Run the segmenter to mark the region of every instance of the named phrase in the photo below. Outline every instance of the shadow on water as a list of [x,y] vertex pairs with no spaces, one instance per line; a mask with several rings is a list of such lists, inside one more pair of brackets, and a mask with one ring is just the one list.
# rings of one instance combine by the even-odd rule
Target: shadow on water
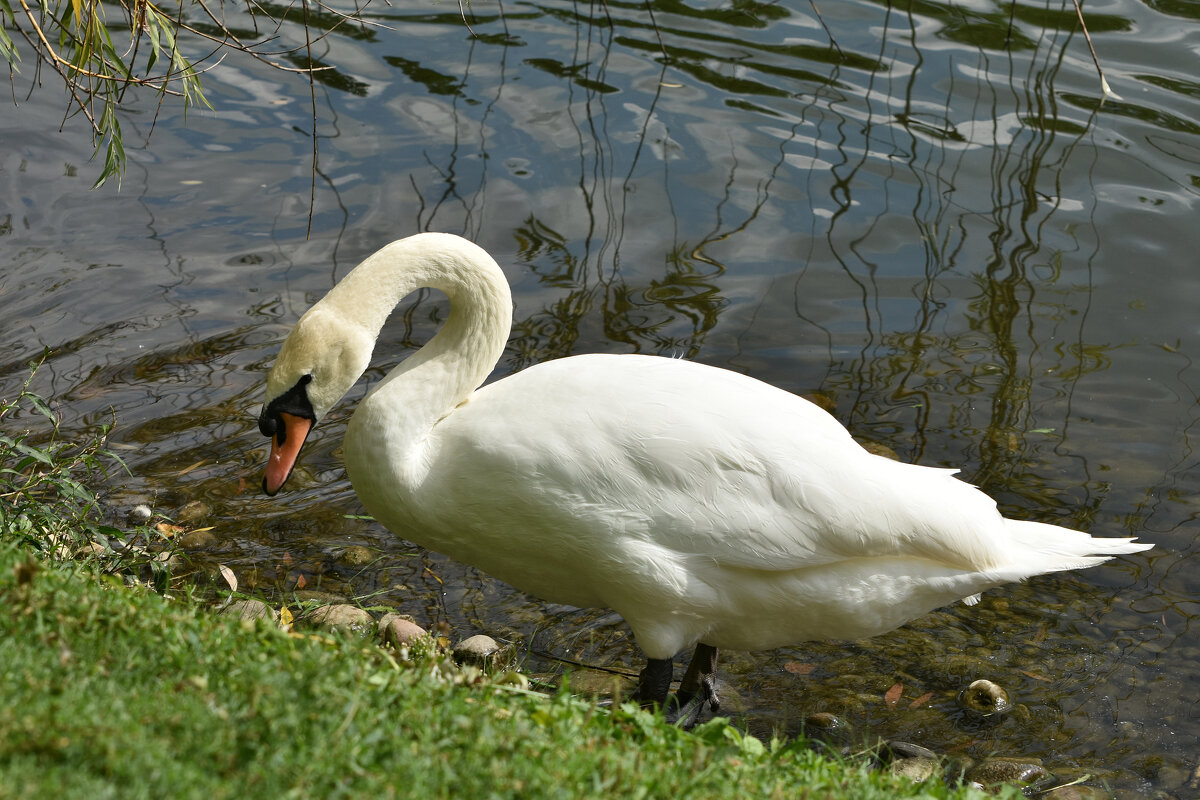
[[[1053,576],[988,594],[977,607],[945,609],[877,639],[731,655],[724,669],[726,707],[755,732],[799,730],[820,711],[848,724],[831,736],[908,738],[943,752],[1041,757],[1059,775],[1090,773],[1121,787],[1185,791],[1195,759],[1195,708],[1177,699],[1197,676],[1195,545],[1197,335],[1177,301],[1195,281],[1181,272],[1157,283],[1124,267],[1137,252],[1187,253],[1190,229],[1177,232],[1200,187],[1200,90],[1164,47],[1162,62],[1142,66],[1115,35],[1105,40],[1126,101],[1101,103],[1071,8],[1017,6],[1009,36],[1009,6],[921,3],[822,3],[822,19],[800,4],[564,3],[474,5],[469,37],[456,14],[399,5],[319,42],[312,60],[339,66],[321,74],[315,236],[304,241],[312,116],[304,90],[226,65],[212,73],[218,110],[197,131],[165,119],[127,178],[119,215],[21,183],[34,209],[0,227],[15,255],[2,283],[8,309],[0,334],[16,347],[0,371],[3,389],[24,378],[24,362],[48,348],[38,391],[55,396],[75,428],[118,415],[114,441],[134,472],[110,497],[116,510],[146,498],[161,512],[220,532],[198,564],[232,566],[243,588],[289,603],[299,587],[401,611],[464,636],[481,630],[519,642],[532,672],[560,673],[563,660],[630,670],[639,662],[625,625],[609,612],[548,607],[469,568],[411,546],[365,519],[342,472],[339,450],[346,419],[364,390],[431,336],[447,312],[441,297],[421,292],[397,309],[364,382],[321,426],[287,495],[270,502],[256,492],[265,451],[254,424],[263,376],[292,321],[362,257],[390,238],[418,230],[459,231],[492,250],[514,284],[515,327],[496,377],[551,358],[592,351],[661,353],[724,366],[819,399],[861,439],[925,464],[959,466],[1012,516],[1035,517],[1107,535],[1140,534],[1159,548],[1080,575]],[[980,676],[1005,684],[1018,706],[997,725],[965,720],[954,696]],[[1094,36],[1146,28],[1161,14],[1196,17],[1193,8],[1157,3],[1087,17]],[[376,557],[364,567],[339,558],[348,545],[365,545]],[[98,231],[110,231],[111,246],[93,254]],[[193,208],[182,225],[166,209]]]

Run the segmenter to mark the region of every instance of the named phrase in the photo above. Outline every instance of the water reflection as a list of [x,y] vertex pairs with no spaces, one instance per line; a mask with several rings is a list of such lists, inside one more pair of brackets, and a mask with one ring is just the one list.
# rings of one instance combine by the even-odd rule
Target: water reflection
[[[338,29],[313,54],[332,69],[317,87],[320,153],[313,238],[306,240],[312,117],[307,89],[235,63],[212,72],[217,115],[160,119],[149,149],[137,151],[122,194],[88,199],[75,167],[89,152],[14,127],[0,176],[23,201],[0,214],[5,305],[0,334],[12,347],[0,370],[0,389],[24,378],[23,362],[49,348],[37,390],[58,397],[70,428],[117,416],[115,439],[133,470],[113,504],[144,496],[169,515],[200,501],[222,539],[200,562],[229,563],[245,585],[289,599],[299,584],[401,609],[464,635],[483,629],[529,642],[531,670],[557,670],[542,654],[619,667],[634,662],[626,628],[606,612],[548,608],[446,558],[413,549],[361,518],[337,454],[349,405],[325,423],[284,506],[257,497],[263,451],[253,422],[263,374],[289,324],[360,258],[391,238],[426,228],[461,232],[493,251],[515,285],[516,322],[500,374],[566,354],[603,350],[684,356],[753,374],[795,392],[817,393],[858,436],[926,464],[958,465],[1011,513],[1157,541],[1155,552],[1076,576],[1040,580],[988,596],[976,613],[950,609],[880,639],[737,656],[727,670],[730,704],[753,727],[793,729],[820,707],[852,717],[857,732],[920,737],[930,746],[1040,756],[1059,767],[1075,758],[1125,787],[1186,788],[1197,728],[1186,691],[1197,672],[1195,531],[1200,485],[1195,449],[1198,334],[1190,305],[1200,288],[1189,257],[1200,246],[1193,217],[1200,172],[1200,98],[1180,20],[1197,19],[1192,4],[1126,3],[1087,18],[1121,102],[1100,103],[1094,74],[1068,7],[849,2],[823,5],[820,21],[806,4],[561,3],[472,5],[472,39],[455,13],[416,2],[373,10],[384,27]],[[380,343],[370,381],[429,337],[446,313],[441,297],[420,294],[400,308]],[[953,696],[967,678],[1001,676],[1025,712],[994,728],[972,728],[953,714]],[[363,543],[380,557],[365,569],[338,562],[344,546]],[[883,699],[900,682],[902,702]]]

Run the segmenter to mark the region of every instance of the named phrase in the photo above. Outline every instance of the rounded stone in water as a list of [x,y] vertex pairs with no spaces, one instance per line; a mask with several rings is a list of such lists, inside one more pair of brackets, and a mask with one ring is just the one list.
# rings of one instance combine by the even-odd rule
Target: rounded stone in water
[[339,564],[350,567],[359,567],[368,565],[375,559],[375,555],[369,548],[359,545],[353,545],[345,548],[337,554],[336,559]]
[[987,759],[969,769],[963,778],[966,782],[979,788],[992,787],[1003,784],[1033,784],[1050,776],[1049,772],[1039,763],[1034,760],[996,757]]
[[262,620],[268,622],[276,622],[277,618],[274,611],[264,602],[254,599],[246,599],[233,602],[223,608],[219,613],[225,616],[230,616],[244,620]]
[[958,696],[959,705],[969,712],[981,716],[991,716],[1005,713],[1012,709],[1012,704],[1008,694],[1005,689],[992,681],[984,679],[979,679],[974,681],[961,691]]
[[846,724],[843,719],[830,712],[824,711],[817,711],[806,716],[804,723],[807,728],[819,731],[831,731],[846,728]]
[[335,604],[318,608],[305,617],[305,621],[309,624],[329,630],[335,630],[352,633],[361,636],[367,635],[373,626],[373,620],[369,613],[360,608],[346,604]]
[[471,663],[483,666],[493,664],[502,646],[490,636],[479,634],[470,637],[458,643],[453,649],[452,653],[455,661],[459,663]]
[[427,636],[427,632],[410,617],[393,613],[387,613],[380,621],[378,627],[380,635],[384,642],[396,647],[407,646]]

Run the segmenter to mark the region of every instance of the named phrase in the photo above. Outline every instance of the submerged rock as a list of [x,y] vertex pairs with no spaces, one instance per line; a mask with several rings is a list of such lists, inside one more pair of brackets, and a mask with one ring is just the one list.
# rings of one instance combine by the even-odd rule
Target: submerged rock
[[894,461],[899,461],[901,460],[895,451],[890,447],[881,443],[869,441],[858,442],[867,451],[875,455],[884,457]]
[[214,546],[219,542],[217,537],[211,530],[196,530],[185,533],[176,540],[179,546],[187,550],[203,550]]
[[843,729],[847,727],[846,723],[839,717],[831,712],[823,711],[819,711],[810,714],[804,718],[804,724],[806,728],[814,731],[825,732]]
[[1044,800],[1110,800],[1113,794],[1100,788],[1084,785],[1069,785],[1056,787],[1039,796]]
[[1007,692],[999,685],[989,680],[980,679],[974,681],[959,693],[958,700],[961,707],[974,714],[981,716],[990,716],[1006,713],[1012,709],[1012,704]]
[[337,554],[336,559],[338,563],[344,566],[355,567],[361,567],[370,564],[376,557],[374,552],[368,548],[360,545],[353,545],[345,548]]
[[967,770],[963,779],[970,784],[975,784],[979,789],[1002,784],[1031,784],[1049,776],[1049,772],[1039,763],[1033,759],[1003,758],[996,757],[987,759]]
[[175,519],[181,525],[191,525],[206,519],[212,515],[212,508],[205,501],[195,500],[186,504],[176,512]]

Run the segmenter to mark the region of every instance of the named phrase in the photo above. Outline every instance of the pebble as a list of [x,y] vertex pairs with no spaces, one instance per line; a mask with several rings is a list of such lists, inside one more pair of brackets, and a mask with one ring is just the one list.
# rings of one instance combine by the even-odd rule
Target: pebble
[[236,601],[224,607],[219,613],[223,616],[229,616],[245,620],[262,620],[272,622],[276,621],[275,612],[265,603],[259,600],[250,599]]
[[922,783],[937,774],[940,765],[936,758],[914,757],[907,757],[895,760],[888,765],[887,769],[891,774],[908,779],[915,783]]
[[459,663],[471,663],[486,666],[492,662],[501,648],[499,643],[490,636],[479,634],[468,638],[455,645],[452,652],[454,660]]
[[833,713],[823,711],[819,711],[808,715],[804,721],[805,727],[821,731],[826,731],[844,728],[846,723]]
[[198,530],[184,533],[176,540],[179,545],[187,550],[202,550],[215,546],[218,542],[218,538],[212,531],[206,530]]
[[362,609],[348,604],[337,604],[319,607],[305,617],[307,623],[327,629],[353,633],[361,636],[367,634],[373,627],[373,620],[369,613]]
[[1048,776],[1048,771],[1040,764],[1028,759],[989,758],[974,766],[965,773],[964,780],[981,788],[1002,784],[1032,783]]
[[887,458],[894,461],[899,461],[901,460],[895,451],[891,448],[881,443],[867,441],[858,443],[869,452],[875,455]]
[[74,552],[75,546],[75,539],[65,534],[55,533],[51,533],[46,539],[47,544],[50,545],[52,558],[59,560],[66,560],[71,558]]
[[212,515],[212,507],[203,501],[196,500],[186,503],[176,514],[176,522],[181,525],[189,525],[205,519]]
[[974,681],[959,693],[958,702],[967,711],[983,716],[1007,713],[1013,707],[1007,692],[999,685],[989,680],[980,679]]
[[835,399],[830,395],[820,392],[805,393],[804,398],[826,411],[831,413],[835,413],[837,409],[837,404]]
[[415,641],[428,636],[427,632],[409,617],[393,613],[387,613],[380,619],[378,627],[379,635],[383,642],[397,648],[403,645],[409,645]]
[[337,554],[336,559],[338,563],[345,566],[358,567],[365,566],[369,564],[375,559],[376,555],[373,551],[366,547],[358,545],[353,545],[345,548]]
[[1041,800],[1109,800],[1112,796],[1109,792],[1095,787],[1083,785],[1070,785],[1057,787],[1048,791],[1040,796]]
[[102,543],[92,541],[85,544],[76,551],[76,558],[85,558],[91,556],[99,557],[106,555],[107,549]]
[[889,740],[884,745],[885,752],[894,759],[917,758],[931,759],[936,760],[938,757],[935,752],[922,746],[907,742],[896,740]]

